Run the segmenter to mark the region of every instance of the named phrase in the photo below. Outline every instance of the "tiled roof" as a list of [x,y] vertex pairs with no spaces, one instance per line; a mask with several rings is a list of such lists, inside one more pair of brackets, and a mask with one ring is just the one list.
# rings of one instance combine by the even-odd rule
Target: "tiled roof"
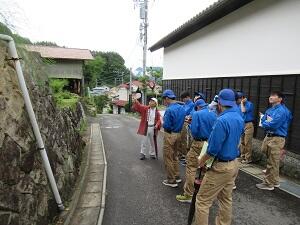
[[168,47],[177,42],[197,31],[212,23],[234,11],[254,0],[219,0],[195,16],[179,27],[164,37],[148,49],[152,52],[159,49],[163,47]]
[[66,48],[60,47],[44,46],[30,45],[26,45],[25,48],[29,51],[41,53],[40,54],[42,58],[62,59],[69,59],[86,60],[90,60],[94,59],[90,51],[91,50],[86,49]]

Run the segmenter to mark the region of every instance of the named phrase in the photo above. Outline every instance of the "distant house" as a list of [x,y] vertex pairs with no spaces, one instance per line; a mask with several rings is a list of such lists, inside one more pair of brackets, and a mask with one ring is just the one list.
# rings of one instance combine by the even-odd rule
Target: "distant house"
[[46,46],[26,45],[26,50],[33,52],[38,52],[42,58],[46,59],[46,69],[49,78],[56,78],[67,79],[70,81],[69,86],[70,90],[75,93],[79,94],[83,93],[84,78],[83,75],[83,67],[85,60],[92,60],[93,58],[92,54],[91,54],[90,50],[86,49],[67,48],[59,47]]
[[299,24],[300,18],[300,0],[220,0],[179,27],[150,47],[150,52],[164,47],[164,62],[163,89],[173,89],[179,97],[180,91],[187,90],[191,92],[200,91],[206,95],[207,101],[211,101],[215,94],[223,88],[231,88],[237,90],[243,90],[246,95],[255,105],[255,136],[260,139],[264,137],[264,131],[258,127],[259,113],[264,111],[268,106],[268,97],[271,90],[283,92],[287,97],[285,103],[292,112],[294,117],[287,141],[288,150],[300,156],[300,128],[299,124],[300,116],[300,72],[300,28]]
[[[117,87],[111,89],[110,96],[112,98],[113,108],[113,113],[116,114],[121,114],[125,113],[125,106],[128,102],[129,100],[129,82],[127,83],[121,84]],[[143,86],[141,82],[137,81],[132,81],[132,93],[134,93],[138,92],[142,93],[142,91],[141,91]]]

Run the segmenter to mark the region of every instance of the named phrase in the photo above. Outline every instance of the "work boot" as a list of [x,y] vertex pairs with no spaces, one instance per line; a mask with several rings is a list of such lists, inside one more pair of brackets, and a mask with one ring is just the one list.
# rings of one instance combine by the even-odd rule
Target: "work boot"
[[180,195],[176,195],[176,200],[180,202],[187,203],[191,203],[192,199],[192,196],[184,194]]

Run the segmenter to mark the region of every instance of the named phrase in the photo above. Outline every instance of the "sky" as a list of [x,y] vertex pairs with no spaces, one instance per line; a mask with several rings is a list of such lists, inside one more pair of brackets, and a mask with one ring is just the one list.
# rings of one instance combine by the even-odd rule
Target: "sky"
[[[125,63],[128,68],[133,68],[142,67],[142,45],[139,41],[139,9],[135,5],[133,0],[42,0],[0,0],[0,13],[4,15],[10,24],[14,26],[14,30],[23,36],[30,38],[33,42],[40,41],[49,41],[54,42],[61,46],[102,51],[113,51],[117,52],[125,59]],[[162,38],[216,1],[216,0],[149,0],[149,6],[148,48]],[[148,50],[147,57],[147,66],[163,66],[163,50],[161,49],[152,53]]]

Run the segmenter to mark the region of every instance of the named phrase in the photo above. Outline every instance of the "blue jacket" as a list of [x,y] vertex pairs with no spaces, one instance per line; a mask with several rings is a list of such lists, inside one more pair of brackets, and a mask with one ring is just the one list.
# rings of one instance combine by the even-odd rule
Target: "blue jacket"
[[185,117],[185,111],[182,105],[181,105],[177,103],[171,103],[167,108],[164,115],[163,120],[163,128],[167,130],[172,132],[179,133],[182,129],[184,123]]
[[254,108],[253,103],[247,100],[245,103],[245,106],[246,112],[243,113],[241,110],[241,105],[238,105],[239,108],[243,116],[243,118],[245,121],[245,123],[254,121]]
[[190,114],[194,107],[194,104],[192,100],[188,100],[184,105],[185,114],[186,116],[190,115]]
[[198,111],[196,111],[193,113],[191,125],[191,131],[192,135],[194,138],[203,139],[208,139],[210,134],[212,130],[212,128],[217,118],[217,116],[214,112],[210,112],[207,107]]
[[223,111],[218,118],[214,126],[208,141],[208,145],[207,154],[211,156],[214,156],[219,159],[224,160],[234,160],[240,154],[238,146],[240,141],[241,136],[244,131],[244,121],[241,117],[237,111],[235,107],[224,111]]
[[245,120],[245,117],[241,110],[241,108],[240,104],[235,106],[231,109],[233,109],[241,116],[239,117],[243,117],[241,118]]
[[262,118],[261,123],[262,121],[262,126],[268,134],[269,133],[286,137],[288,132],[288,128],[292,119],[292,117],[291,113],[287,107],[283,104],[280,104],[270,108],[267,110]]

